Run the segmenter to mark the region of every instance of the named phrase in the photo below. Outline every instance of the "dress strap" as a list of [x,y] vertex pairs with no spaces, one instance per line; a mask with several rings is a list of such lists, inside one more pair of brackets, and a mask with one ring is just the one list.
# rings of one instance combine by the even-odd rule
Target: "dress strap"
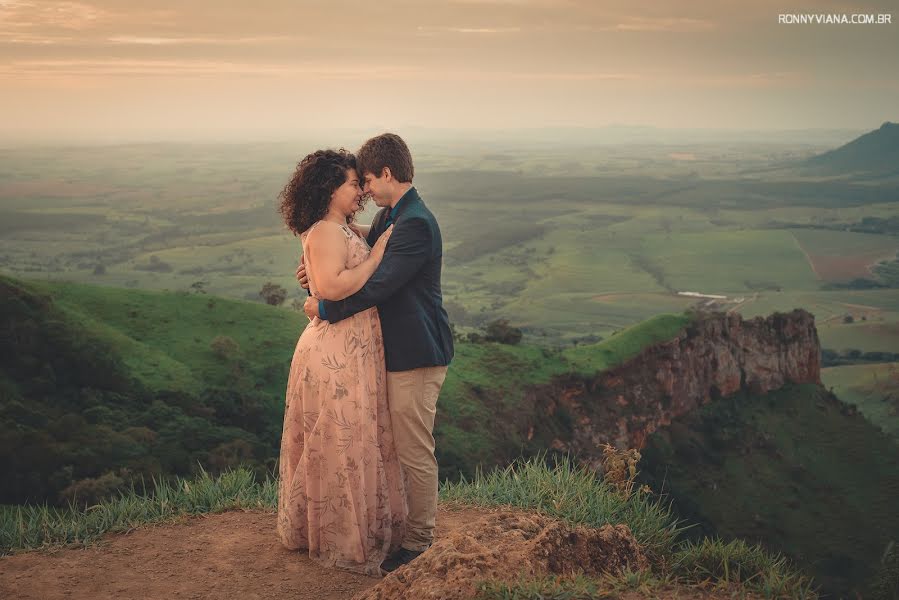
[[[351,238],[355,235],[352,231],[347,225],[343,224],[339,226],[347,238]],[[323,219],[317,221],[302,234],[304,238],[309,235],[318,225],[324,221]]]
[[304,236],[308,236],[322,221],[323,220],[318,220],[309,227],[303,234]]

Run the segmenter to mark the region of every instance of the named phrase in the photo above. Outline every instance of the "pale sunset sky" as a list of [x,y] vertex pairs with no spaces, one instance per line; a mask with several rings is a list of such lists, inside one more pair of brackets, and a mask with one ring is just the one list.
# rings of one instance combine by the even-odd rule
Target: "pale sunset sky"
[[[282,138],[316,129],[599,127],[612,124],[731,129],[876,128],[883,120],[899,120],[899,3],[894,0],[681,0],[387,0],[373,1],[95,0],[73,1],[0,0],[0,135],[8,140]],[[891,13],[892,24],[778,24],[780,13]]]

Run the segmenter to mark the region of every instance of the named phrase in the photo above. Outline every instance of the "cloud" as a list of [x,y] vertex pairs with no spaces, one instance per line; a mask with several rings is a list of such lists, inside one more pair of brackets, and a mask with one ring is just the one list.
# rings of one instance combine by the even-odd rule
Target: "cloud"
[[52,78],[59,77],[164,76],[168,77],[219,76],[300,76],[324,79],[393,79],[418,75],[422,69],[401,65],[346,65],[260,63],[202,60],[148,60],[114,59],[92,60],[86,59],[20,60],[0,65],[0,77]]
[[51,45],[75,41],[75,38],[68,36],[50,36],[21,31],[0,31],[0,43],[4,43],[30,45]]
[[450,0],[450,3],[456,4],[487,5],[522,6],[557,6],[561,4],[567,4],[566,0]]
[[731,88],[738,87],[750,87],[754,88],[803,86],[811,83],[811,79],[806,75],[796,72],[758,72],[718,76],[694,77],[686,77],[683,81],[687,83],[706,86]]
[[33,2],[14,0],[3,0],[0,4],[0,27],[11,29],[53,28],[71,30],[83,30],[93,26],[104,19],[109,13],[93,5],[79,2]]
[[149,45],[154,46],[173,45],[206,44],[226,45],[231,44],[253,44],[292,41],[302,38],[287,36],[267,36],[231,38],[219,37],[158,37],[148,36],[118,35],[106,39],[106,41],[116,44],[129,45]]
[[677,17],[661,17],[657,18],[635,17],[626,17],[615,24],[585,29],[598,31],[645,32],[689,32],[710,31],[718,28],[718,24],[712,20]]
[[479,34],[495,34],[518,33],[523,30],[518,27],[432,27],[418,26],[417,31],[424,34],[439,33]]

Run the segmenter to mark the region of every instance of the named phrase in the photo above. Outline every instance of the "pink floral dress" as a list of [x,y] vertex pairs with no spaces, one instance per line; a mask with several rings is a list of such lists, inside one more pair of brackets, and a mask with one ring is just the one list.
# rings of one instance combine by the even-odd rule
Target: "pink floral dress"
[[[380,575],[380,563],[402,542],[407,512],[401,468],[395,449],[387,400],[386,371],[381,327],[377,309],[373,307],[334,324],[315,318],[306,326],[296,346],[289,374],[280,454],[277,529],[282,544],[290,549],[308,549],[310,558],[322,565],[374,576]],[[371,249],[364,240],[344,226],[347,246],[346,268],[354,268],[367,258]],[[314,271],[307,264],[311,295],[318,298]],[[321,220],[300,236],[305,249],[306,237]]]

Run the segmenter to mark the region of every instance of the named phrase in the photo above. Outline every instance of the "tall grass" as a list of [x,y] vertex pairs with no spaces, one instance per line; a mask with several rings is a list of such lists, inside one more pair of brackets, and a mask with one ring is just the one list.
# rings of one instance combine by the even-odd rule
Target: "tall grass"
[[504,469],[498,469],[486,474],[479,470],[472,481],[447,482],[442,485],[440,495],[442,500],[485,505],[508,505],[525,509],[535,509],[545,514],[576,524],[597,528],[607,524],[626,524],[640,544],[651,554],[662,555],[669,554],[681,529],[669,506],[665,507],[659,498],[640,491],[627,495],[620,492],[616,486],[605,481],[589,468],[578,465],[568,457],[556,459],[554,464],[548,465],[544,454],[528,459],[521,459]]
[[785,598],[804,600],[818,597],[810,579],[795,569],[784,556],[770,553],[758,545],[751,545],[742,540],[734,540],[727,542],[717,538],[706,538],[697,542],[686,542],[680,546],[674,556],[672,571],[687,582],[715,581],[742,584],[767,598]]
[[268,477],[258,484],[252,471],[242,468],[225,472],[214,478],[201,468],[201,472],[195,479],[153,480],[152,492],[140,494],[133,487],[115,497],[82,510],[73,504],[61,509],[45,505],[7,506],[0,508],[0,555],[8,554],[14,550],[31,549],[74,543],[86,544],[109,532],[126,531],[142,524],[167,521],[182,515],[213,513],[231,509],[277,509],[277,480]]
[[[478,505],[504,505],[532,510],[578,525],[597,527],[607,524],[626,524],[652,560],[653,568],[646,572],[614,574],[595,580],[541,580],[486,584],[481,589],[484,598],[602,598],[626,590],[651,591],[659,586],[707,584],[738,588],[769,598],[803,600],[818,597],[809,579],[794,570],[785,558],[738,540],[730,542],[714,539],[682,543],[678,537],[686,529],[660,498],[642,489],[626,490],[567,457],[553,459],[552,464],[543,454],[485,474],[479,470],[474,480],[442,483],[439,493],[442,501]],[[83,510],[72,504],[63,510],[44,506],[0,506],[0,556],[19,550],[71,544],[87,544],[110,532],[126,531],[144,524],[169,521],[184,515],[219,512],[231,509],[277,510],[277,479],[271,476],[259,483],[250,469],[240,468],[212,477],[203,469],[194,479],[154,480],[149,493],[139,493],[133,488]]]

